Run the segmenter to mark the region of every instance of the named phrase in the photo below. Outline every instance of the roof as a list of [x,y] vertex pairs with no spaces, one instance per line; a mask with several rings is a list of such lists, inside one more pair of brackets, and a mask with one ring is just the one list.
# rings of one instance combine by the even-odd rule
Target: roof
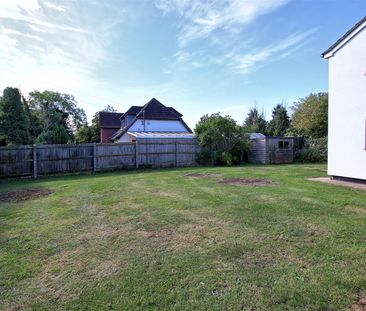
[[99,112],[99,119],[100,127],[103,128],[120,128],[121,124],[120,118],[123,114],[124,113],[108,112]]
[[182,115],[173,108],[164,106],[163,104],[154,98],[153,98],[140,110],[141,114],[137,114],[137,118],[142,119],[164,120],[180,120]]
[[[192,133],[192,131],[184,121],[183,122],[182,115],[178,111],[171,107],[167,107],[160,102],[156,98],[152,98],[149,102],[145,104],[135,116],[134,120],[125,128],[120,128],[117,133],[112,136],[112,139],[117,139],[127,132],[137,119],[165,120],[176,120],[181,122],[189,133]],[[123,116],[127,115],[127,112],[133,107],[140,107],[138,106],[132,106]]]
[[195,137],[196,136],[192,133],[180,132],[127,132],[127,134],[137,138],[184,138],[191,139]]
[[140,112],[143,107],[144,106],[131,106],[121,117],[121,118],[127,115],[136,115]]
[[250,133],[250,139],[261,139],[267,137],[261,133]]
[[327,58],[332,57],[336,49],[338,50],[341,47],[347,42],[350,41],[346,39],[351,39],[366,27],[366,16],[365,16],[356,24],[349,30],[331,46],[324,52],[323,51],[322,56],[323,58]]

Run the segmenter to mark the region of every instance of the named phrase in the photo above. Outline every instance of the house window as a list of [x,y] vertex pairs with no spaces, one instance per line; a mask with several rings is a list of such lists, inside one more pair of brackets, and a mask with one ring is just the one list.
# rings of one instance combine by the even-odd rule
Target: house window
[[278,144],[278,148],[281,149],[288,149],[289,147],[289,142],[287,141],[279,141]]

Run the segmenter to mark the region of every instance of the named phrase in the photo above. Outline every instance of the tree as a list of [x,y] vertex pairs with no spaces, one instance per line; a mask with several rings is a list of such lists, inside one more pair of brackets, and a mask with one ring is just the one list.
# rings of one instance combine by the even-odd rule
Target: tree
[[202,116],[195,128],[195,132],[202,149],[200,157],[201,162],[208,162],[212,164],[230,165],[237,164],[242,162],[245,154],[249,148],[249,139],[243,128],[237,125],[237,123],[229,116],[224,117],[217,113],[215,114]]
[[264,134],[266,134],[266,130],[267,124],[263,113],[259,113],[258,109],[256,107],[252,107],[254,108],[251,108],[245,120],[244,124],[247,129],[248,132],[256,132]]
[[269,135],[276,136],[281,136],[285,135],[285,134],[288,129],[290,125],[290,120],[288,115],[287,110],[282,104],[277,104],[274,108],[272,112],[272,118],[267,127],[267,132]]
[[39,143],[46,143],[51,144],[73,142],[75,132],[84,124],[86,123],[86,116],[84,110],[78,107],[75,99],[72,95],[51,91],[43,91],[45,92],[34,91],[29,94],[28,100],[31,112],[33,113],[38,120],[41,120],[42,126],[42,130],[39,134],[36,140]]
[[311,94],[295,103],[292,108],[293,112],[292,119],[292,125],[289,131],[294,134],[302,135],[313,138],[319,138],[326,137],[328,132],[328,93],[322,92],[315,94]]
[[29,124],[29,119],[25,109],[25,105],[22,101],[20,90],[16,88],[6,87],[3,92],[3,96],[0,102],[0,140],[2,144],[7,145],[27,144],[30,143]]
[[80,127],[75,136],[75,142],[79,144],[82,143],[90,143],[99,142],[99,139],[96,138],[93,126],[89,126],[87,123]]

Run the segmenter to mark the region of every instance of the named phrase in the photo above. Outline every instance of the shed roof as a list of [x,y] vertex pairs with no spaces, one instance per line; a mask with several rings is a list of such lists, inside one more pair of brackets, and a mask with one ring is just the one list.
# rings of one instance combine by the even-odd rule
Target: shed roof
[[267,137],[261,133],[251,133],[250,135],[250,139],[261,139]]

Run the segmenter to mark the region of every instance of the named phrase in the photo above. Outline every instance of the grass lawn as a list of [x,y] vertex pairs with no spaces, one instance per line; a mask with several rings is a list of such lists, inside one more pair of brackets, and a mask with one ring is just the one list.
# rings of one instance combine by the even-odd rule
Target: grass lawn
[[[0,193],[34,187],[52,190],[52,194],[27,201],[0,203],[0,310],[137,310],[141,309],[196,310],[363,310],[366,296],[366,192],[306,180],[307,177],[326,176],[326,167],[322,165],[294,165],[260,166],[251,165],[231,168],[196,168],[136,171],[56,177],[42,179],[5,182],[0,183]],[[272,184],[259,187],[247,187],[218,183],[223,178],[266,178],[272,180]],[[186,177],[186,173],[208,173],[223,174],[204,178]]]

